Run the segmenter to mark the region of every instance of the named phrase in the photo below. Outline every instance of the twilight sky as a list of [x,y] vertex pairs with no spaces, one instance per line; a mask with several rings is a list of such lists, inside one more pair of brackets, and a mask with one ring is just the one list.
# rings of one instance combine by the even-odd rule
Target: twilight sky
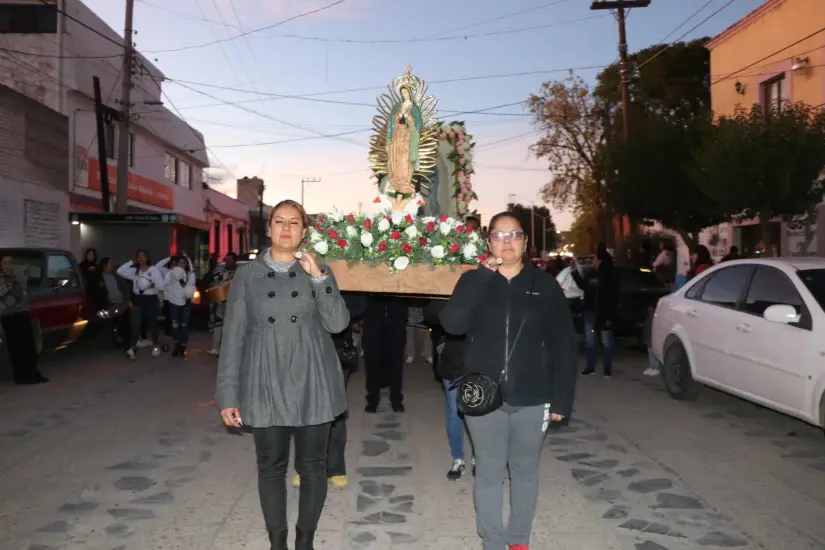
[[[473,205],[487,218],[504,208],[509,194],[515,194],[519,202],[528,203],[547,179],[546,166],[528,152],[537,135],[520,104],[483,113],[455,117],[442,111],[471,111],[523,101],[545,81],[564,78],[566,69],[607,65],[617,59],[617,24],[609,12],[589,10],[591,0],[345,0],[332,7],[265,31],[251,32],[308,11],[324,8],[337,0],[135,0],[136,46],[166,74],[165,91],[188,122],[205,134],[214,165],[226,167],[231,179],[259,175],[267,182],[266,201],[272,204],[284,198],[300,199],[301,178],[318,177],[323,180],[306,187],[306,206],[310,211],[367,208],[375,193],[368,176],[367,145],[370,129],[376,95],[408,66],[430,84],[430,92],[439,99],[440,120],[465,120],[476,141],[474,186],[481,200]],[[631,10],[628,20],[628,39],[631,52],[667,40],[677,39],[731,0],[653,0],[649,8]],[[718,33],[761,4],[763,0],[737,0],[686,35],[684,40]],[[122,33],[124,0],[83,0],[112,27]],[[553,211],[558,226],[565,230],[572,220],[569,213]],[[220,38],[222,43],[174,52],[152,52],[208,43]],[[598,68],[575,71],[590,82]],[[305,139],[354,132],[335,138]],[[275,97],[279,95],[308,96],[304,99]]]

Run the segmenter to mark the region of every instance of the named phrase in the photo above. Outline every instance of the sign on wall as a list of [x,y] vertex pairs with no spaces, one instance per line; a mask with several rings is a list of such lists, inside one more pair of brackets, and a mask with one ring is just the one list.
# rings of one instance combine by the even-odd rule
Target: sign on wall
[[26,247],[43,248],[57,248],[59,244],[60,224],[64,223],[59,215],[60,205],[56,203],[25,199],[24,204],[24,242]]
[[[170,210],[174,210],[174,189],[167,185],[130,173],[128,177],[128,199]],[[95,190],[101,190],[100,173],[100,166],[98,158],[88,158],[87,162],[88,168],[88,188]],[[108,171],[110,193],[115,197],[117,190],[117,166],[107,165]]]

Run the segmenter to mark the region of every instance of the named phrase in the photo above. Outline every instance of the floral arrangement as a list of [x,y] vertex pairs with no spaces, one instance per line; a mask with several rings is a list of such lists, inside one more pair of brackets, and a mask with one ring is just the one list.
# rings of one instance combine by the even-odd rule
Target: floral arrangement
[[309,232],[307,247],[326,261],[345,260],[351,264],[357,262],[389,265],[392,272],[401,271],[412,265],[448,266],[453,265],[475,265],[487,258],[484,254],[485,246],[481,237],[462,222],[446,216],[416,218],[406,212],[386,212],[379,214],[348,214],[335,213],[317,216]]
[[463,121],[440,123],[440,139],[446,141],[452,148],[446,158],[454,164],[453,175],[453,196],[456,200],[458,215],[463,218],[469,213],[469,205],[474,200],[478,200],[478,196],[473,190],[471,177],[474,172],[471,161],[475,144],[471,135],[466,132],[466,127]]

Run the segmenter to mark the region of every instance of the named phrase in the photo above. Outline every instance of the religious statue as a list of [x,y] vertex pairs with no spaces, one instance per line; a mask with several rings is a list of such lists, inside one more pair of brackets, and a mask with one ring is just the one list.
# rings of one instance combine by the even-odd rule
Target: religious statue
[[370,160],[373,173],[378,182],[380,192],[378,202],[387,202],[394,211],[406,210],[414,214],[423,203],[420,193],[429,189],[430,177],[435,170],[438,141],[438,126],[435,117],[436,98],[427,95],[427,86],[420,78],[411,74],[409,65],[405,74],[397,78],[378,99],[379,114],[372,118],[374,133],[370,140]]

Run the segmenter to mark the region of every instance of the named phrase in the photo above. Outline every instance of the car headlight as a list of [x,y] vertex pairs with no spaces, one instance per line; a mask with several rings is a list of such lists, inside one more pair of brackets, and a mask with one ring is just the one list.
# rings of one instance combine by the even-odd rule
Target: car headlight
[[194,304],[200,304],[201,302],[201,293],[197,290],[193,293],[192,302]]

